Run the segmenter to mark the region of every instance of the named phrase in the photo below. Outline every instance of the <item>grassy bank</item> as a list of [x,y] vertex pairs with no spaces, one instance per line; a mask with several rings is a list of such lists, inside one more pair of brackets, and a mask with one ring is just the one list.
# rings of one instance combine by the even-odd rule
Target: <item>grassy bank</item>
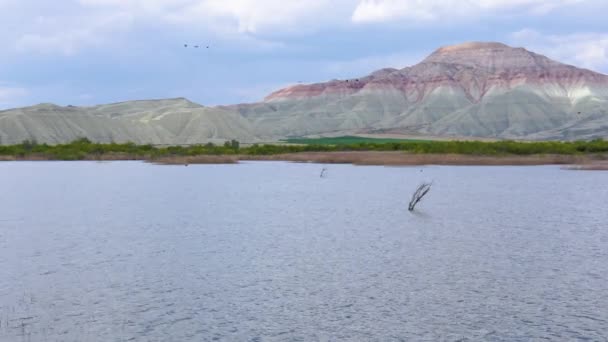
[[407,139],[381,138],[373,138],[354,136],[342,136],[340,137],[332,137],[310,138],[292,138],[284,140],[285,142],[293,144],[316,145],[343,145],[366,144],[380,144],[393,143],[416,142],[432,142],[429,140]]
[[27,141],[17,145],[0,146],[0,160],[145,160],[153,162],[172,164],[197,163],[229,163],[241,160],[279,160],[337,162],[369,164],[398,164],[402,165],[451,163],[456,164],[556,164],[571,163],[583,160],[594,160],[603,159],[608,153],[608,141],[601,140],[569,142],[526,142],[504,141],[491,142],[469,141],[377,141],[366,137],[364,142],[327,144],[268,144],[243,147],[234,140],[218,146],[212,144],[185,146],[157,147],[150,145],[138,145],[131,143],[116,143],[104,144],[94,143],[86,139],[80,139],[67,144],[51,145]]
[[349,151],[347,152],[308,152],[262,156],[239,156],[238,160],[268,160],[302,162],[311,162],[329,164],[379,165],[396,166],[437,165],[555,165],[594,165],[597,159],[593,156],[587,155],[514,155],[494,156],[451,154],[416,154],[400,152],[380,151]]

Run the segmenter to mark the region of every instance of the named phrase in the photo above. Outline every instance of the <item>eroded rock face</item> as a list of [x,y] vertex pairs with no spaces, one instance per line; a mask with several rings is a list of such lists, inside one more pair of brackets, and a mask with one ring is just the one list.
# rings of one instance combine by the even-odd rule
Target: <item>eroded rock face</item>
[[513,48],[501,43],[489,43],[473,42],[458,45],[443,47],[437,50],[419,64],[399,70],[395,69],[383,69],[361,79],[341,80],[308,85],[298,85],[279,90],[266,97],[266,102],[307,98],[325,95],[347,96],[366,90],[382,91],[395,89],[400,91],[413,103],[419,102],[439,88],[453,87],[461,89],[472,103],[481,101],[489,91],[507,91],[523,85],[562,88],[562,94],[554,94],[575,97],[584,96],[588,91],[580,91],[580,88],[593,88],[600,95],[606,95],[605,90],[608,86],[608,76],[591,71],[560,63],[522,48]]
[[22,108],[0,111],[0,143],[5,144],[17,144],[27,139],[33,139],[37,141],[51,144],[68,142],[84,137],[96,142],[134,142],[140,144],[159,144],[163,145],[190,144],[205,142],[221,143],[236,136],[242,141],[256,141],[248,121],[233,111],[227,111],[219,108],[205,107],[182,98],[172,99],[132,101],[90,107],[60,106],[45,104]]
[[181,144],[213,142],[235,139],[245,142],[271,141],[290,136],[383,132],[447,136],[522,139],[569,139],[608,138],[608,76],[561,63],[522,48],[515,48],[499,43],[473,42],[439,48],[419,64],[401,69],[382,69],[360,79],[334,80],[323,83],[291,86],[268,95],[263,102],[219,107],[205,107],[183,99],[136,101],[90,107],[63,107],[47,104],[0,112],[0,141],[5,144],[30,139],[51,143],[64,142],[84,136],[94,141],[132,141],[140,143]]
[[[323,108],[341,107],[344,113],[348,110],[356,114],[365,110],[369,113],[382,113],[373,123],[362,121],[373,129],[401,129],[424,133],[488,137],[521,138],[531,135],[546,138],[571,138],[571,134],[557,133],[554,129],[564,125],[576,126],[576,121],[591,115],[605,121],[608,110],[608,76],[591,71],[560,63],[522,48],[513,48],[501,43],[472,42],[439,48],[419,64],[399,70],[395,69],[383,69],[359,79],[333,81],[325,83],[293,86],[270,94],[264,101],[278,107],[304,107],[313,111],[326,112]],[[580,137],[608,136],[608,132],[585,129],[586,135]],[[542,135],[545,130],[553,130],[550,135]],[[366,129],[363,125],[353,128]]]

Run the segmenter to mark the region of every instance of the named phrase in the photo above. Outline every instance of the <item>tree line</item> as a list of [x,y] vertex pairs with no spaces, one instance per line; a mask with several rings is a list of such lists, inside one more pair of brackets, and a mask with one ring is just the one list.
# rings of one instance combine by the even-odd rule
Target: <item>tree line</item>
[[210,143],[186,146],[172,146],[160,147],[147,144],[141,146],[131,142],[121,143],[95,143],[85,138],[81,138],[69,143],[52,145],[25,139],[21,144],[11,145],[0,145],[0,156],[11,156],[17,158],[25,158],[35,156],[43,158],[61,160],[73,160],[92,159],[116,155],[128,156],[133,159],[151,159],[170,156],[225,155],[268,155],[307,152],[371,151],[399,151],[420,154],[456,154],[494,156],[551,154],[570,155],[608,152],[608,141],[599,139],[588,141],[574,141],[570,142],[554,141],[525,142],[511,141],[484,142],[480,141],[414,141],[390,142],[366,142],[347,144],[254,144],[243,148],[237,140],[231,140],[219,145]]

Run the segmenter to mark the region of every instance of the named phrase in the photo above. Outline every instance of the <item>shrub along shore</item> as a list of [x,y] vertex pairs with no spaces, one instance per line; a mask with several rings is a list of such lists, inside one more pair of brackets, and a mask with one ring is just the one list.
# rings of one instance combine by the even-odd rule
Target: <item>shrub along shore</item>
[[475,141],[415,141],[375,142],[369,141],[344,144],[308,144],[302,139],[299,144],[267,144],[242,147],[236,140],[228,141],[222,145],[208,144],[164,147],[149,145],[137,145],[133,143],[95,143],[83,138],[66,144],[50,145],[27,140],[20,144],[0,146],[0,160],[141,160],[165,164],[234,163],[243,160],[279,160],[305,162],[344,163],[375,165],[412,165],[435,164],[466,165],[527,165],[550,164],[603,164],[608,158],[608,141],[602,140],[566,142],[528,142],[506,141],[487,142]]

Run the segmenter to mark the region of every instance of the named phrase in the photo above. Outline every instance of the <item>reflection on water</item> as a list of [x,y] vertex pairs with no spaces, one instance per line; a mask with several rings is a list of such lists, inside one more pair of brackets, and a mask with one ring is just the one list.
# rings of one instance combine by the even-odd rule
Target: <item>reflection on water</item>
[[[130,162],[102,163],[25,162],[0,164],[0,186],[4,194],[0,208],[0,341],[307,341],[492,340],[501,341],[606,339],[608,322],[608,210],[608,173],[564,171],[556,167],[443,167],[403,168],[329,166],[325,178],[319,178],[322,165],[262,162],[233,165],[191,165],[187,168]],[[432,190],[411,214],[406,209],[412,192],[422,181],[435,181]]]

